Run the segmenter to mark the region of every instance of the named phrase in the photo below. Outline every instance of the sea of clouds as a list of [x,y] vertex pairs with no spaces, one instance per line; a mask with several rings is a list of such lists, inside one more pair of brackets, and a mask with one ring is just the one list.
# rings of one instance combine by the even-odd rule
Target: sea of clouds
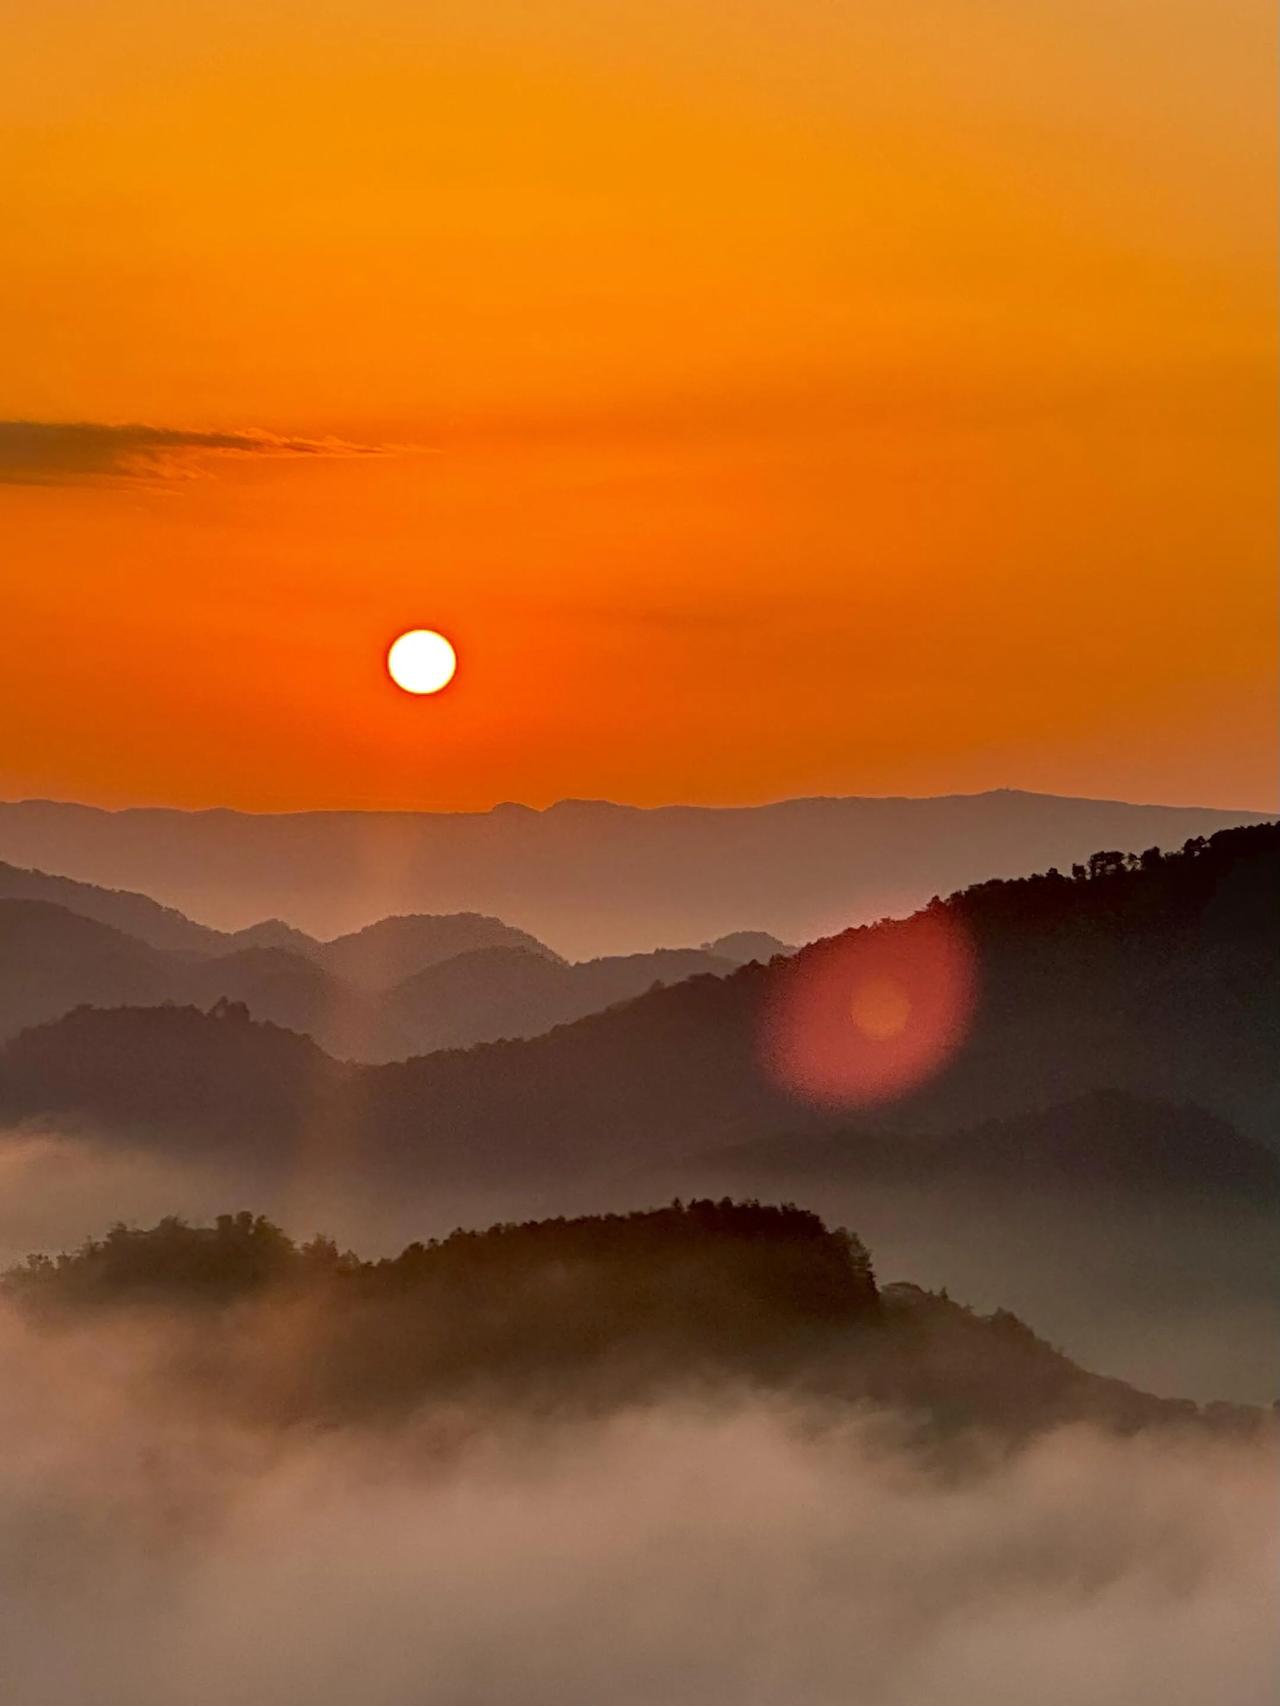
[[57,1330],[0,1308],[0,1698],[27,1706],[699,1706],[1265,1706],[1276,1690],[1277,1472],[1266,1442],[1179,1433],[1122,1438],[1067,1428],[1016,1452],[993,1444],[958,1461],[923,1457],[888,1415],[823,1415],[741,1392],[716,1405],[673,1403],[584,1420],[432,1407],[392,1426],[284,1428],[219,1402],[175,1373],[191,1323],[148,1316]]

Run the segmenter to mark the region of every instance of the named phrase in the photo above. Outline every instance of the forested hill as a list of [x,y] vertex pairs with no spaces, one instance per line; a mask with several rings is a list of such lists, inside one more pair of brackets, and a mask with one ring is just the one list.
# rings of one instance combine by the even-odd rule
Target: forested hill
[[[699,1199],[645,1212],[504,1225],[410,1246],[394,1259],[366,1262],[319,1237],[299,1248],[273,1223],[244,1211],[198,1228],[170,1218],[146,1230],[115,1229],[58,1259],[36,1256],[0,1280],[0,1292],[51,1326],[129,1309],[164,1314],[171,1332],[154,1336],[163,1384],[167,1356],[174,1397],[193,1379],[200,1400],[301,1421],[383,1416],[438,1398],[591,1410],[691,1389],[705,1401],[751,1385],[818,1397],[833,1407],[872,1402],[909,1414],[917,1426],[944,1438],[980,1426],[1014,1437],[1079,1420],[1124,1430],[1197,1421],[1195,1405],[1158,1399],[1081,1369],[1004,1311],[985,1317],[908,1284],[878,1290],[867,1251],[857,1237],[800,1208]],[[1264,1414],[1238,1409],[1217,1419],[1259,1428]],[[180,1334],[184,1323],[195,1333],[197,1353]]]
[[[534,1039],[437,1054],[387,1067],[345,1069],[290,1034],[252,1024],[233,1009],[209,1016],[190,1009],[84,1011],[23,1034],[0,1052],[0,1111],[7,1117],[78,1114],[106,1126],[146,1122],[156,1141],[179,1148],[210,1139],[289,1163],[297,1145],[329,1132],[364,1170],[386,1167],[421,1178],[488,1179],[638,1167],[800,1127],[847,1123],[847,1111],[809,1108],[766,1069],[761,1029],[780,982],[835,950],[828,941],[774,967],[749,966],[727,979],[696,978]],[[1276,1101],[1273,1047],[1280,990],[1279,828],[1269,825],[1224,832],[1169,856],[1101,853],[1076,872],[985,884],[934,905],[970,936],[980,976],[972,1026],[948,1067],[907,1097],[875,1111],[877,1123],[924,1132],[959,1130],[1106,1090],[1200,1105],[1254,1136],[1270,1137]],[[833,940],[845,947],[907,930],[910,924],[886,923]]]

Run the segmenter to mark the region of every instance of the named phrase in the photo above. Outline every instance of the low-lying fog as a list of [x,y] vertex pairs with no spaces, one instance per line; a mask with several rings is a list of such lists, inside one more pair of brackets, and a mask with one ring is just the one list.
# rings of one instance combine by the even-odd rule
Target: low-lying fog
[[1277,1515],[1274,1464],[1259,1441],[1060,1430],[1027,1449],[944,1471],[913,1456],[887,1416],[834,1420],[740,1394],[717,1407],[674,1404],[593,1421],[523,1423],[471,1410],[426,1411],[394,1429],[278,1430],[217,1417],[156,1372],[163,1323],[39,1331],[5,1307],[0,1325],[0,1692],[17,1706],[422,1706],[682,1706],[1028,1706],[1262,1706],[1273,1698],[1277,1659],[1272,1579]]
[[[1279,1394],[1273,1349],[1280,1337],[1280,1252],[1273,1218],[1150,1205],[1143,1213],[1105,1201],[977,1203],[930,1191],[863,1191],[815,1178],[782,1191],[834,1223],[852,1226],[869,1246],[881,1280],[909,1279],[985,1310],[1008,1307],[1083,1365],[1159,1394],[1269,1405]],[[366,1255],[394,1253],[410,1241],[504,1220],[652,1206],[677,1194],[722,1194],[723,1180],[652,1177],[541,1192],[416,1194],[357,1176],[246,1180],[243,1157],[233,1165],[120,1148],[120,1141],[21,1131],[0,1135],[0,1268],[22,1260],[32,1250],[72,1249],[116,1219],[146,1225],[172,1212],[199,1222],[225,1210],[249,1206],[303,1237],[319,1229]],[[754,1194],[778,1201],[779,1189],[762,1182]],[[733,1195],[751,1194],[751,1181],[734,1180]]]

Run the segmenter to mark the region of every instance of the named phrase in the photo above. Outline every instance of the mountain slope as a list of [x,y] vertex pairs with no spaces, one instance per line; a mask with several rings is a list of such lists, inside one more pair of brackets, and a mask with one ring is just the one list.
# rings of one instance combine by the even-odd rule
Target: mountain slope
[[[706,949],[668,949],[570,964],[528,933],[493,917],[472,913],[391,917],[332,940],[320,941],[278,919],[268,919],[234,932],[214,931],[140,894],[113,890],[0,864],[0,1038],[80,1006],[148,1005],[168,1001],[206,1006],[218,999],[246,1002],[253,1017],[306,1032],[336,1055],[377,1062],[507,1037],[531,1037],[649,989],[703,973],[724,975],[749,958],[787,951],[784,944],[750,931]],[[137,945],[76,929],[57,913],[93,920]],[[76,953],[83,955],[83,976],[77,976]],[[143,949],[168,952],[167,960]]]
[[331,973],[368,990],[386,989],[456,956],[498,949],[517,951],[558,961],[560,957],[533,936],[494,917],[467,912],[442,915],[388,916],[358,931],[310,945],[309,953]]
[[[0,1039],[80,1007],[152,1006],[165,1002],[208,1007],[220,1000],[244,1003],[253,1017],[308,1034],[329,1052],[344,1058],[379,1062],[504,1037],[533,1036],[651,988],[697,974],[727,975],[735,963],[698,950],[659,950],[652,954],[568,965],[523,934],[496,921],[468,917],[393,919],[352,937],[298,951],[290,945],[299,934],[273,922],[221,940],[216,954],[161,950],[108,925],[43,900],[0,900]],[[379,979],[424,959],[426,967],[384,989]],[[449,948],[478,938],[494,944],[449,955]],[[329,969],[334,965],[349,967],[358,984]]]
[[522,948],[492,947],[457,955],[407,979],[388,992],[385,1000],[386,1040],[397,1039],[403,1046],[383,1049],[382,1058],[403,1058],[412,1054],[504,1039],[530,1038],[653,989],[699,975],[724,976],[735,970],[735,962],[700,950],[657,950],[649,954],[612,957],[570,964]]
[[369,988],[385,988],[453,955],[496,946],[516,948],[557,958],[553,951],[528,933],[495,918],[472,913],[387,917],[357,932],[321,941],[279,918],[268,918],[234,931],[222,931],[197,922],[139,892],[109,888],[0,862],[0,901],[39,901],[109,926],[155,948],[191,954],[230,955],[249,949],[277,949],[308,957],[335,975]]
[[108,1007],[130,1004],[148,1006],[172,997],[175,967],[184,973],[188,963],[183,957],[163,952],[109,925],[43,899],[0,899],[0,1036],[10,1035],[23,1027],[55,1018],[80,1004]]
[[111,926],[45,901],[0,900],[0,1037],[51,1020],[79,1006],[106,1008],[173,1003],[208,1007],[221,1000],[245,1003],[254,1014],[320,1037],[336,1046],[364,1032],[375,1033],[380,1018],[359,995],[304,956],[277,947],[250,947],[211,955],[157,948]]
[[1262,814],[1093,801],[1002,791],[932,799],[813,799],[742,808],[673,807],[644,810],[600,802],[564,801],[542,812],[507,804],[485,813],[304,813],[281,815],[143,810],[112,812],[42,800],[0,804],[0,856],[84,879],[142,890],[232,929],[271,915],[285,917],[319,937],[350,931],[387,914],[476,911],[514,918],[573,958],[647,950],[656,942],[710,942],[749,923],[786,941],[809,941],[855,921],[905,914],[937,894],[986,878],[1072,864],[1099,847],[1170,847],[1233,824],[1262,821]]
[[29,901],[49,904],[109,926],[156,948],[202,953],[220,952],[233,944],[234,938],[192,920],[173,908],[163,906],[145,894],[113,889],[0,862],[0,901]]
[[[624,1404],[690,1386],[699,1393],[749,1384],[839,1405],[872,1401],[912,1416],[917,1430],[943,1440],[979,1426],[1015,1438],[1076,1421],[1127,1431],[1219,1420],[1242,1429],[1266,1426],[1261,1410],[1200,1417],[1194,1404],[1160,1399],[1081,1369],[1003,1309],[986,1317],[908,1283],[878,1288],[861,1240],[796,1207],[702,1200],[641,1213],[600,1215],[456,1232],[441,1243],[409,1245],[396,1259],[369,1263],[321,1242],[300,1249],[264,1217],[223,1215],[209,1228],[168,1220],[146,1230],[116,1229],[71,1255],[34,1260],[2,1277],[0,1291],[35,1318],[89,1321],[121,1308],[165,1307],[172,1325],[192,1316],[200,1323],[207,1402],[238,1403],[292,1422],[396,1414],[429,1400],[483,1390],[487,1403],[543,1401],[550,1386],[558,1408]],[[271,1356],[255,1356],[252,1307],[291,1309],[289,1334],[270,1333]],[[210,1310],[237,1308],[235,1332],[211,1330]]]
[[905,933],[905,925],[853,932],[770,967],[754,965],[726,978],[697,977],[532,1039],[454,1050],[384,1067],[342,1066],[303,1038],[252,1022],[234,1007],[212,1015],[184,1007],[79,1011],[0,1047],[0,1121],[87,1135],[83,1153],[155,1151],[156,1164],[258,1190],[270,1206],[314,1199],[318,1222],[382,1241],[481,1217],[501,1218],[732,1191],[794,1197],[864,1229],[895,1267],[933,1286],[952,1285],[981,1306],[1012,1305],[1097,1368],[1135,1373],[1152,1389],[1271,1401],[1269,1350],[1280,1327],[1275,1193],[1274,1048],[1280,977],[1277,829],[1230,831],[1172,858],[1131,867],[1104,857],[1088,876],[990,884],[956,897],[942,910],[971,936],[983,975],[972,1029],[948,1066],[897,1102],[859,1111],[806,1104],[765,1068],[761,1045],[779,989],[834,954]]
[[[1276,906],[1278,829],[1232,830],[1140,869],[1104,861],[1076,881],[1055,875],[987,885],[952,898],[941,910],[970,936],[983,973],[970,1033],[947,1067],[876,1117],[888,1128],[941,1133],[1043,1107],[1103,1088],[1200,1105],[1254,1134],[1268,1136],[1277,1095],[1271,1050],[1280,995],[1280,913]],[[534,1039],[443,1053],[346,1074],[342,1104],[329,1110],[359,1140],[364,1156],[432,1176],[497,1177],[656,1163],[803,1126],[832,1129],[841,1111],[807,1105],[767,1067],[767,1022],[778,991],[829,956],[900,937],[911,925],[885,924],[812,947],[770,969],[753,964],[726,978],[696,977]],[[112,1083],[125,1056],[141,1071],[152,1052],[185,1051],[193,1063],[224,1046],[226,1030],[199,1016],[136,1011],[74,1018],[14,1040],[0,1053],[0,1104],[18,1112],[62,1107],[70,1093],[61,1060],[69,1047],[83,1065],[96,1058]],[[219,1102],[185,1096],[180,1073],[162,1117],[179,1126],[217,1126]],[[110,1094],[97,1106],[91,1079],[81,1076],[84,1111],[111,1118]]]
[[743,1188],[801,1193],[814,1178],[855,1186],[899,1186],[927,1179],[932,1189],[977,1191],[993,1201],[999,1194],[1073,1192],[1117,1202],[1124,1196],[1218,1195],[1280,1206],[1280,1153],[1239,1133],[1225,1121],[1197,1107],[1099,1089],[1057,1105],[932,1136],[878,1129],[873,1120],[831,1132],[774,1137],[711,1152],[699,1161],[709,1174]]

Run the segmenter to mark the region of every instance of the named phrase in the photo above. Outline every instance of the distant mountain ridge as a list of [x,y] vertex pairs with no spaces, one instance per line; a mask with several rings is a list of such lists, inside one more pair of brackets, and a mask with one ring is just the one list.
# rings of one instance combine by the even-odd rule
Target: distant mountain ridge
[[760,806],[635,808],[603,802],[563,801],[543,811],[507,804],[479,814],[323,812],[265,815],[142,808],[114,812],[46,800],[0,803],[0,858],[112,887],[138,890],[232,930],[274,916],[323,938],[348,933],[389,914],[474,912],[511,918],[573,959],[649,950],[657,943],[710,942],[749,924],[786,941],[807,941],[855,923],[903,913],[972,882],[1070,865],[1102,847],[1169,849],[1222,828],[1267,821],[1267,814],[1086,800],[1005,790],[971,796],[801,799]]
[[[444,1052],[381,1067],[341,1068],[320,1052],[301,1054],[285,1032],[182,1010],[84,1013],[20,1036],[0,1050],[0,1110],[17,1114],[80,1110],[95,1117],[163,1120],[177,1131],[219,1126],[289,1145],[294,1135],[266,1116],[243,1130],[244,1109],[262,1089],[265,1109],[284,1095],[300,1108],[316,1103],[347,1127],[369,1166],[381,1158],[438,1176],[482,1176],[655,1163],[798,1128],[835,1129],[841,1117],[804,1106],[764,1068],[760,1025],[778,981],[833,950],[822,942],[775,968],[754,964],[725,977],[692,977],[533,1039]],[[1074,880],[1057,874],[980,885],[944,903],[972,936],[984,969],[982,996],[969,1037],[948,1066],[878,1116],[887,1128],[939,1134],[1035,1111],[1100,1089],[1197,1104],[1259,1136],[1272,1136],[1277,1097],[1272,1045],[1280,993],[1280,827],[1233,830],[1141,866],[1107,854]],[[219,1081],[232,1085],[233,1115],[220,1103]],[[882,935],[907,928],[891,922],[873,928]]]
[[0,861],[0,899],[49,903],[110,926],[158,949],[226,956],[246,949],[280,949],[304,955],[331,971],[368,988],[385,987],[432,964],[462,952],[496,946],[519,948],[558,959],[554,951],[529,933],[493,917],[472,913],[388,916],[347,935],[321,940],[274,916],[234,931],[222,931],[198,922],[140,892],[110,888]]
[[[730,974],[741,961],[702,950],[668,950],[570,965],[525,932],[479,915],[391,918],[331,942],[319,942],[275,919],[233,934],[215,932],[142,897],[0,865],[0,1039],[84,1005],[106,1008],[174,1003],[208,1007],[220,1000],[244,1003],[252,1015],[307,1034],[336,1056],[381,1062],[506,1037],[532,1036],[653,988],[696,974]],[[128,932],[116,920],[137,926],[145,935]]]
[[[146,894],[104,886],[0,861],[0,901],[28,901],[57,907],[108,926],[155,948],[200,953],[218,953],[230,950],[238,939],[233,935],[196,922],[174,907],[163,906]],[[273,932],[278,920],[242,933],[257,940],[257,931]],[[290,927],[281,925],[280,930],[288,933]]]

